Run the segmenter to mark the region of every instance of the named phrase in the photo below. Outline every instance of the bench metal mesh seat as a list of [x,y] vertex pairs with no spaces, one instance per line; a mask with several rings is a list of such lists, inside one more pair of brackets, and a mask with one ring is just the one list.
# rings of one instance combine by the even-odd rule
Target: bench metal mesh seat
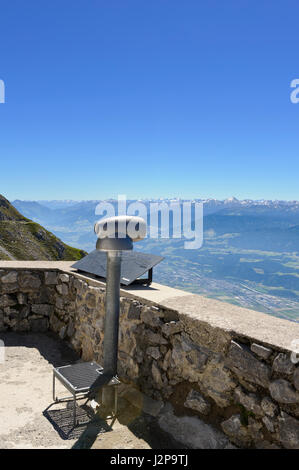
[[82,393],[88,391],[94,383],[99,377],[100,374],[103,374],[103,368],[93,361],[89,363],[81,363],[59,367],[54,369],[56,377],[67,383],[71,389],[74,393]]
[[[78,363],[59,367],[53,369],[53,399],[55,403],[68,401],[71,398],[73,399],[73,411],[74,425],[76,425],[76,401],[77,395],[81,395],[78,399],[87,397],[87,401],[95,397],[98,391],[105,385],[117,385],[120,383],[117,377],[112,377],[105,374],[102,366],[101,366],[95,362],[85,362],[83,363]],[[58,379],[73,396],[60,399],[57,398],[55,392],[55,379]],[[117,408],[117,392],[115,387],[115,415]]]

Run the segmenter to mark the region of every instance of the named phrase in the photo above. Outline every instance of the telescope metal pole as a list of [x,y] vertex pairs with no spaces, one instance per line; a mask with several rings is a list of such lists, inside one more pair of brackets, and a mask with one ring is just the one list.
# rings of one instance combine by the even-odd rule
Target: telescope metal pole
[[[105,318],[104,341],[104,374],[112,377],[117,375],[118,342],[119,322],[120,300],[120,283],[121,261],[121,251],[107,251],[106,287],[106,309]],[[108,385],[102,388],[102,402],[105,408],[111,410],[115,406],[116,394],[118,392]]]
[[121,251],[107,251],[107,267],[106,290],[106,310],[105,319],[104,342],[104,370],[105,374],[113,376],[117,374],[118,339],[119,323],[120,297],[120,283],[121,261]]

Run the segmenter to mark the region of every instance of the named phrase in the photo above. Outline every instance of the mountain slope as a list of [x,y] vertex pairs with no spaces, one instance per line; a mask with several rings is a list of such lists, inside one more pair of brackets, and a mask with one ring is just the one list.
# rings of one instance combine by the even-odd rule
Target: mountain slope
[[64,243],[58,238],[40,225],[23,216],[7,199],[0,195],[0,259],[11,260],[11,259],[24,260],[77,260],[82,258],[86,253],[82,250],[77,249],[69,246]]

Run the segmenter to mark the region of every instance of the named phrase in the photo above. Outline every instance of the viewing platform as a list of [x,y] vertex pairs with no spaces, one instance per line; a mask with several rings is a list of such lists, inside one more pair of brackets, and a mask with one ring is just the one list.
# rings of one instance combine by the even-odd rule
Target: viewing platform
[[[234,445],[240,447],[272,447],[299,448],[299,370],[295,352],[299,341],[299,324],[258,312],[158,284],[153,283],[149,286],[129,286],[121,289],[120,335],[119,348],[119,379],[141,394],[164,406],[170,406],[172,411],[157,417],[162,427],[171,429],[175,420],[181,425],[183,419],[192,417],[197,424],[207,423]],[[94,278],[77,272],[71,268],[72,262],[0,261],[0,329],[6,335],[9,331],[35,333],[51,331],[55,333],[79,355],[82,360],[101,362],[103,351],[103,331],[105,308],[105,283]]]

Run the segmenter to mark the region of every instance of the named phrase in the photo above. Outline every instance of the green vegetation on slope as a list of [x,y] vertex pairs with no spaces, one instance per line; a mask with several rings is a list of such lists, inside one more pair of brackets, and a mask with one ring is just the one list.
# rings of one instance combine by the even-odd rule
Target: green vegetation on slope
[[86,252],[67,245],[54,235],[38,224],[26,218],[15,209],[4,197],[0,195],[0,259],[35,260],[78,260],[85,256]]

